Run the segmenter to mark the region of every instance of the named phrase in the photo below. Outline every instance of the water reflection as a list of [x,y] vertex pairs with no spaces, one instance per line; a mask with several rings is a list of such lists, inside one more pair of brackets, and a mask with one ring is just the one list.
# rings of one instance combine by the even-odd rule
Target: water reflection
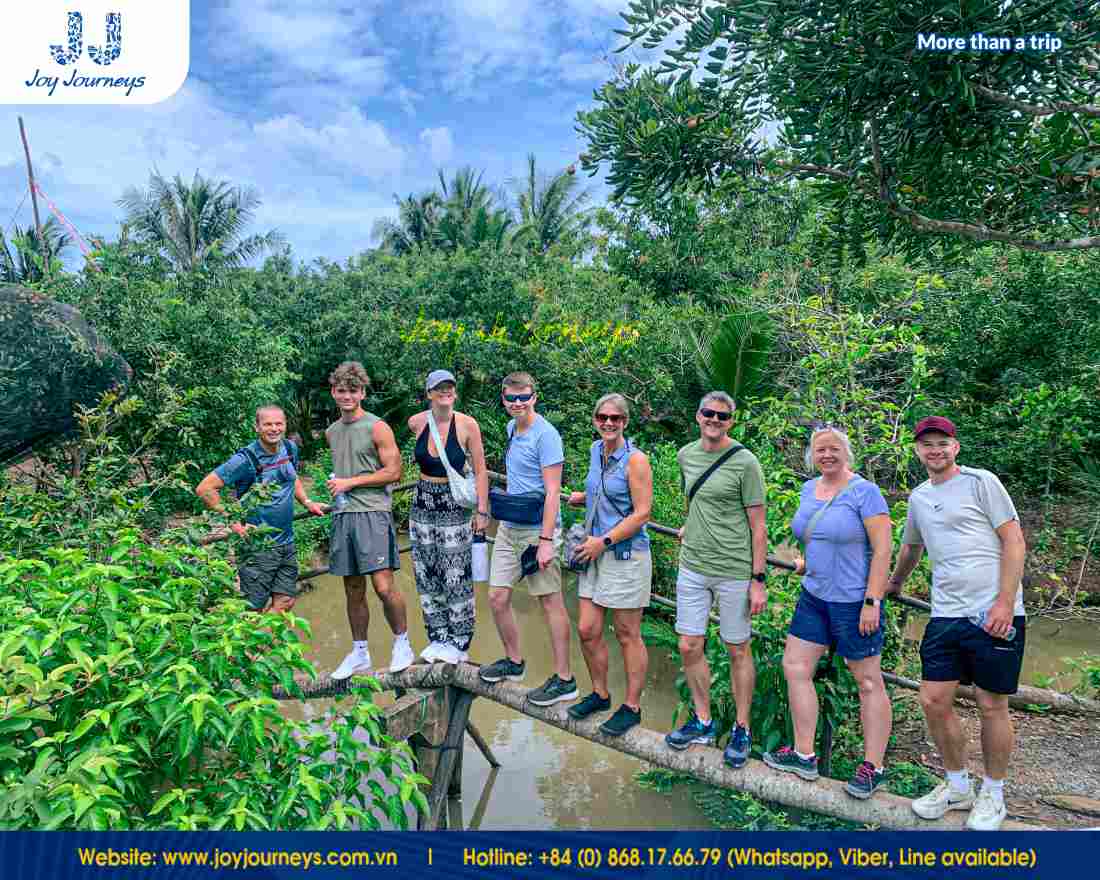
[[[528,829],[711,828],[684,788],[663,795],[643,789],[634,782],[633,774],[648,767],[647,763],[574,736],[483,698],[474,702],[471,717],[503,766],[493,772],[471,739],[466,736],[462,764],[462,826],[488,829]],[[315,589],[302,595],[294,611],[309,620],[313,631],[312,649],[308,657],[322,674],[336,667],[350,646],[342,583],[338,578],[326,576],[314,579]],[[517,591],[513,602],[528,670],[525,684],[536,687],[553,671],[551,650],[541,611],[522,589]],[[677,699],[673,686],[680,667],[661,649],[651,649],[647,686],[642,701],[643,725],[662,731],[670,726]],[[470,651],[472,660],[486,664],[500,658],[503,649],[493,626],[485,584],[476,585],[478,631]],[[407,600],[410,635],[415,651],[423,649],[427,641],[407,555],[395,580]],[[376,665],[387,664],[393,639],[376,598],[372,597],[369,636],[372,657]],[[617,643],[610,631],[606,634],[610,653],[609,685],[613,701],[621,701],[626,685]],[[583,695],[591,686],[575,634],[572,643],[572,665]],[[327,707],[327,701],[312,701],[298,708],[303,718],[320,718]],[[573,579],[568,578],[566,605],[576,620],[576,597]],[[392,701],[391,694],[376,698],[381,704]]]

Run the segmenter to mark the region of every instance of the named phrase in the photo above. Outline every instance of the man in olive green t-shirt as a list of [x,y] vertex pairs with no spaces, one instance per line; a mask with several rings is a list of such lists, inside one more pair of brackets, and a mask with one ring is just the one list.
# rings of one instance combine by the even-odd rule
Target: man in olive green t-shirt
[[688,508],[686,522],[680,533],[682,544],[678,576],[676,627],[684,670],[695,710],[688,722],[665,738],[669,747],[684,750],[694,743],[713,744],[717,733],[710,712],[710,670],[704,653],[709,614],[714,601],[718,599],[721,638],[726,644],[731,663],[731,685],[738,719],[724,753],[725,762],[734,769],[744,766],[752,746],[749,725],[755,678],[749,618],[766,608],[765,570],[767,546],[764,479],[757,457],[729,437],[735,403],[728,394],[714,390],[703,397],[696,415],[700,439],[681,448],[677,454]]
[[391,485],[401,477],[401,456],[391,429],[383,420],[361,408],[369,376],[360,363],[351,361],[342,363],[330,376],[331,393],[340,411],[340,419],[326,428],[326,436],[332,455],[334,475],[326,482],[333,499],[329,559],[329,572],[343,577],[349,622],[353,641],[352,649],[330,677],[340,680],[371,669],[368,641],[369,610],[366,599],[366,575],[370,578],[394,637],[390,671],[400,671],[410,665],[415,657],[408,639],[404,599],[394,582],[393,571],[400,567],[391,507]]

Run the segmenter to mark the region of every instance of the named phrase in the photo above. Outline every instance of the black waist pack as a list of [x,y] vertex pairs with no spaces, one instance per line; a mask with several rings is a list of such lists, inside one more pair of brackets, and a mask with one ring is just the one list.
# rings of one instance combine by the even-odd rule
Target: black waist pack
[[498,521],[527,525],[541,525],[546,501],[546,492],[536,491],[513,494],[494,488],[489,492],[489,503],[491,516]]

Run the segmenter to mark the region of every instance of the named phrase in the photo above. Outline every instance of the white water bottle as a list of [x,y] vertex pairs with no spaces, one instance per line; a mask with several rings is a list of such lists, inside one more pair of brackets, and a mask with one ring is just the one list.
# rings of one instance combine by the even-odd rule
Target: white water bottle
[[[334,510],[339,511],[343,510],[347,506],[348,500],[347,494],[342,492],[335,495],[332,500],[332,506]],[[334,473],[330,473],[329,479],[334,479],[336,478]]]
[[[973,625],[984,630],[987,612],[983,611],[968,618]],[[1013,641],[1016,635],[1016,628],[1010,625],[1009,629],[1004,637],[1005,641]]]
[[472,563],[472,580],[476,582],[483,582],[488,581],[490,572],[488,545],[484,532],[474,532],[472,539],[471,549]]

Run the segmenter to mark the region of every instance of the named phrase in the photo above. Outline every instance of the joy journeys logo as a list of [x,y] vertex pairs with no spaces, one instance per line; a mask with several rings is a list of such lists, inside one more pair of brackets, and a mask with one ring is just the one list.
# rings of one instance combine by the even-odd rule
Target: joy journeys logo
[[[0,33],[0,103],[52,103],[75,104],[100,103],[154,103],[170,97],[185,81],[189,64],[189,0],[40,0],[36,8],[20,10],[20,28],[4,28]],[[23,74],[16,79],[10,75],[21,68]],[[63,32],[65,39],[59,43],[56,38]]]

